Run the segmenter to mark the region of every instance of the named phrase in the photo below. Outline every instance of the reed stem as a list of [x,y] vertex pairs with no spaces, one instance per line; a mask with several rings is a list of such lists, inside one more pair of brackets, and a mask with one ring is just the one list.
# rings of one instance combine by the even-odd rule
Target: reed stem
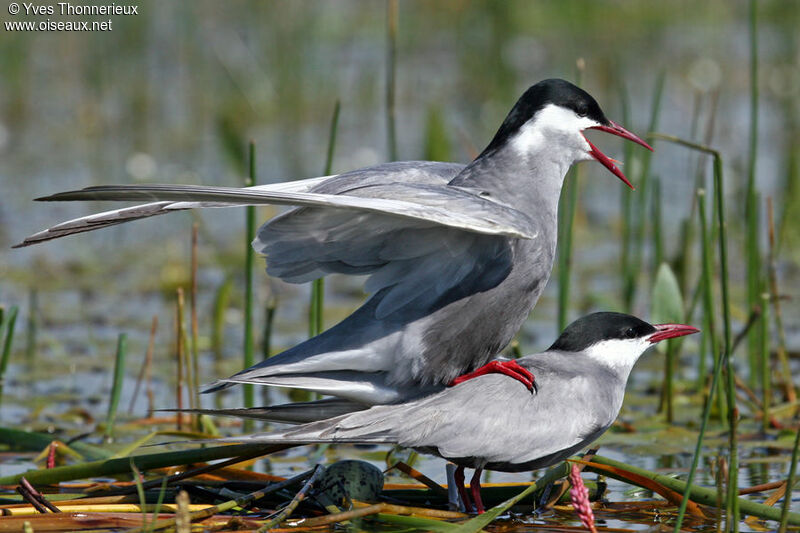
[[0,401],[2,403],[5,375],[10,357],[16,321],[18,314],[18,306],[12,306],[4,322],[2,315],[6,313],[0,314],[0,331],[2,331],[2,326],[5,325],[5,336],[2,348],[2,354],[0,357]]
[[771,404],[771,379],[769,321],[769,293],[762,293],[762,301],[761,305],[762,313],[760,322],[761,328],[761,337],[762,343],[760,355],[762,390],[762,430],[765,434],[769,428],[770,422],[770,416],[769,412]]
[[152,320],[148,344],[144,360],[140,369],[132,397],[129,406],[128,413],[132,414],[136,400],[138,396],[142,381],[146,381],[147,413],[148,418],[152,416],[153,408],[153,394],[151,378],[152,362],[153,350],[154,352],[155,337],[158,325],[158,316],[154,315]]
[[26,360],[29,365],[33,364],[36,354],[36,350],[38,327],[39,308],[38,301],[38,290],[34,288],[29,291],[29,301],[28,316],[26,338]]
[[389,161],[397,161],[398,155],[396,136],[395,113],[395,94],[396,64],[397,21],[398,5],[397,0],[388,0],[387,5],[387,29],[386,82],[386,113],[387,141]]
[[[561,220],[559,224],[560,233],[559,237],[558,272],[559,279],[558,290],[558,325],[557,334],[565,329],[569,320],[569,297],[572,272],[572,250],[574,222],[577,207],[579,186],[580,166],[574,166],[569,172],[570,176],[565,180],[561,196],[567,201],[559,202],[562,208],[559,213]],[[585,65],[583,59],[579,58],[576,64],[576,85],[581,86]]]
[[[255,238],[256,230],[256,206],[246,206],[246,240],[245,269],[244,336],[244,346],[243,350],[244,360],[244,368],[249,368],[255,364],[254,349],[254,318],[253,314],[254,304],[254,284],[255,254],[251,244]],[[256,182],[256,162],[255,145],[252,140],[249,144],[249,174],[246,180],[246,186],[254,186]],[[254,407],[254,386],[246,383],[243,387],[243,401],[245,407]],[[253,431],[253,420],[244,420],[244,432]]]
[[184,337],[182,331],[183,310],[182,312],[183,289],[179,286],[176,290],[176,312],[175,316],[176,360],[177,365],[176,386],[176,403],[178,411],[176,413],[176,426],[178,431],[183,430],[183,390],[185,378],[184,357]]
[[127,347],[127,334],[121,333],[118,338],[113,377],[113,381],[105,426],[105,437],[108,441],[113,438],[113,433],[116,416],[122,389],[125,371],[125,362]]
[[704,403],[701,425],[692,461],[687,477],[685,490],[683,492],[683,498],[679,507],[674,530],[675,533],[680,533],[682,521],[685,514],[688,502],[691,497],[692,485],[697,468],[702,455],[703,442],[711,411],[722,367],[718,358],[716,359],[708,395]]
[[[750,115],[748,171],[745,212],[746,228],[745,248],[747,265],[747,303],[749,311],[760,305],[761,283],[761,265],[759,244],[759,203],[755,185],[757,162],[758,136],[758,102],[759,98],[758,75],[758,47],[757,0],[750,0],[749,5],[750,67]],[[753,328],[748,335],[748,359],[750,363],[750,386],[755,386],[760,347],[760,328]]]
[[781,511],[779,533],[785,533],[789,522],[789,512],[791,501],[791,496],[795,481],[797,463],[799,458],[800,440],[800,431],[797,431],[795,438],[790,465],[790,468],[787,480],[786,489],[783,500]]
[[[311,299],[309,310],[309,337],[313,337],[320,334],[324,329],[324,278],[320,277],[312,282]],[[326,176],[331,173],[335,148],[340,108],[340,102],[338,99],[335,103],[329,131],[329,139],[323,175]]]
[[768,239],[769,243],[768,276],[770,299],[772,303],[778,337],[777,355],[781,366],[782,379],[786,393],[786,399],[791,403],[795,403],[797,398],[786,348],[786,336],[784,327],[780,296],[777,280],[777,270],[776,263],[777,257],[776,235],[771,198],[768,198],[767,210],[768,220]]
[[[638,276],[644,262],[644,242],[647,231],[647,209],[650,196],[649,184],[650,178],[650,166],[653,154],[649,151],[645,151],[641,156],[642,167],[639,181],[637,185],[639,193],[641,196],[635,210],[635,221],[632,230],[633,243],[632,248],[632,262],[629,272],[629,276],[626,282],[626,300],[632,307],[635,296]],[[658,124],[661,107],[661,101],[665,80],[665,73],[661,71],[655,85],[648,131],[654,132]]]
[[[193,400],[194,408],[200,408],[200,402],[199,389],[200,385],[199,368],[199,335],[197,306],[198,302],[198,226],[196,221],[192,226],[191,249],[191,279],[190,302],[191,351],[190,352],[192,373],[192,380],[190,384],[191,389],[190,393]],[[194,414],[193,418],[195,430],[199,430],[199,417]]]

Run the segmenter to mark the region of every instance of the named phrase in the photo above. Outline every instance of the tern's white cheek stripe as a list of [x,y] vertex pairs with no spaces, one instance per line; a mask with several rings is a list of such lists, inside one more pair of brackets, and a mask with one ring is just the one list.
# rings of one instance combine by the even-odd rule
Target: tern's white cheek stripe
[[582,135],[582,130],[597,125],[595,121],[586,117],[580,117],[572,110],[552,104],[548,104],[531,118],[510,141],[512,148],[520,154],[534,154],[546,150],[552,153],[563,151],[565,156],[573,160],[584,160],[583,154],[590,149]]
[[590,357],[602,363],[618,370],[629,372],[638,359],[652,344],[645,338],[638,338],[634,339],[611,339],[598,342],[586,349],[585,353]]

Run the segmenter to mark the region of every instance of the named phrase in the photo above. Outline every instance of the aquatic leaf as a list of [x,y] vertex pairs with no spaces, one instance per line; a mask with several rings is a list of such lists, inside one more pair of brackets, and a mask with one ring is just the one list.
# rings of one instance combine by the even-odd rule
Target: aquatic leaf
[[653,287],[651,301],[651,314],[650,318],[652,323],[678,323],[683,321],[685,316],[683,299],[678,281],[671,267],[665,262],[659,266]]

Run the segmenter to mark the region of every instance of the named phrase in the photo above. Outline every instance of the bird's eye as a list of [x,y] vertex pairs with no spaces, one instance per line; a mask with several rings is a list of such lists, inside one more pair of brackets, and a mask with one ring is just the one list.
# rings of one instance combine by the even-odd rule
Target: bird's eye
[[587,107],[583,105],[579,105],[576,110],[576,114],[580,117],[586,117],[588,113],[588,109]]
[[624,331],[624,336],[629,339],[633,339],[637,336],[636,332],[633,328],[629,328]]

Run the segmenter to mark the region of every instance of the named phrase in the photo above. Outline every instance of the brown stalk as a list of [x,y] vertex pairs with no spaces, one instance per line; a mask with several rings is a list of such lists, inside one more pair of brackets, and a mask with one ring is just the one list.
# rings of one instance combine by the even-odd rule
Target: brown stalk
[[181,325],[183,314],[182,310],[183,296],[183,289],[179,287],[177,290],[177,303],[175,324],[176,346],[177,371],[176,384],[176,403],[178,411],[176,412],[177,430],[180,431],[183,429],[183,416],[181,411],[183,408],[183,399],[182,394],[184,378],[183,359],[183,338]]
[[778,356],[781,366],[783,377],[783,383],[787,400],[791,403],[797,401],[797,395],[792,380],[792,376],[787,355],[786,344],[786,338],[777,281],[775,232],[772,200],[770,196],[767,200],[769,246],[768,261],[768,277],[770,294],[775,316],[775,323],[778,333]]
[[447,496],[447,490],[436,482],[410,466],[401,461],[396,463],[384,471],[385,473],[393,469],[396,469],[423,484],[440,495]]
[[259,528],[258,533],[266,532],[274,528],[291,515],[296,508],[306,497],[308,492],[316,482],[318,477],[325,470],[317,464],[312,474],[287,506],[286,506],[271,519],[266,522]]
[[150,418],[154,409],[153,404],[153,394],[151,378],[152,357],[154,349],[155,337],[158,325],[158,318],[155,314],[152,320],[148,345],[146,352],[145,359],[139,373],[129,407],[129,413],[133,412],[134,405],[138,395],[142,381],[146,379],[146,393],[148,400],[147,418]]
[[[191,352],[192,375],[193,379],[190,383],[191,388],[190,393],[195,408],[199,408],[199,399],[197,395],[199,388],[199,371],[198,354],[199,350],[198,343],[199,334],[197,308],[198,280],[198,225],[196,221],[192,227],[191,254],[191,298],[190,302]],[[192,415],[193,426],[196,430],[200,429],[199,417],[196,413]]]
[[55,505],[50,502],[40,493],[23,477],[20,479],[20,484],[17,488],[17,492],[40,513],[46,513],[49,511],[53,513],[59,513],[61,512]]
[[307,519],[292,523],[306,527],[315,527],[337,523],[362,517],[382,513],[410,516],[422,516],[430,518],[447,520],[452,519],[463,519],[469,515],[457,512],[395,505],[386,503],[378,503],[339,513],[333,514]]

